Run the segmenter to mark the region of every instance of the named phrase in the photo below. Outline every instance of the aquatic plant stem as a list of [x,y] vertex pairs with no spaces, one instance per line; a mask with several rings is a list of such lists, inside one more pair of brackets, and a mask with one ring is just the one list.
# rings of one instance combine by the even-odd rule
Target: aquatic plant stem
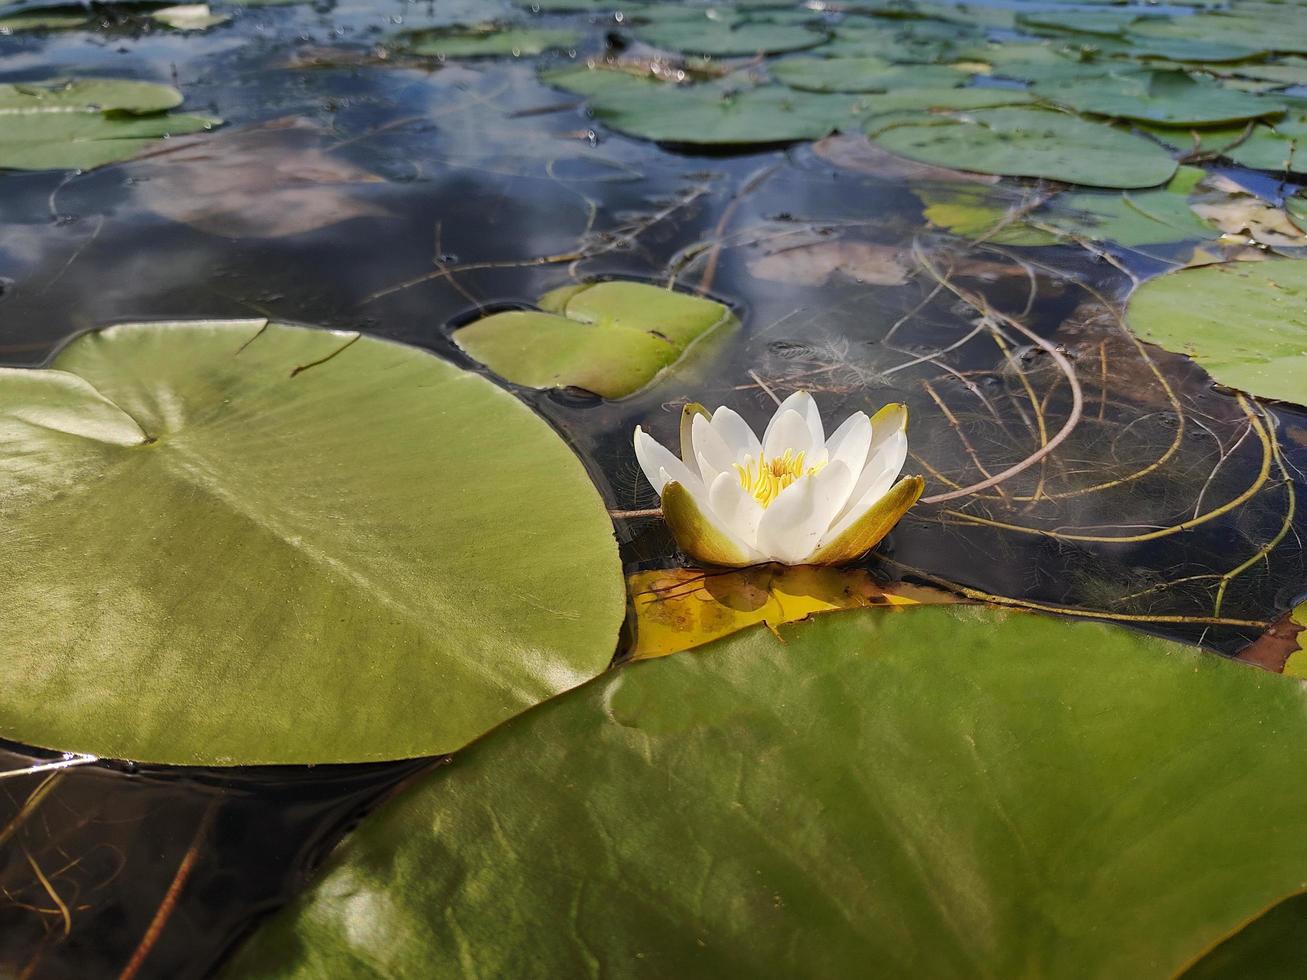
[[1072,364],[1056,347],[1018,321],[994,310],[982,299],[945,280],[922,250],[919,242],[914,242],[913,251],[920,264],[938,281],[943,282],[948,290],[975,308],[983,315],[1000,321],[1021,333],[1046,352],[1067,377],[1072,395],[1072,406],[1068,417],[1060,431],[1020,462],[981,482],[962,488],[922,498],[922,503],[935,504],[961,498],[992,487],[1028,469],[1046,457],[1065,441],[1079,423],[1083,409],[1083,393]]
[[216,813],[218,801],[214,798],[206,808],[190,845],[178,867],[177,871],[143,937],[117,980],[134,980],[156,943],[176,906],[179,897],[195,867],[201,848],[207,837]]

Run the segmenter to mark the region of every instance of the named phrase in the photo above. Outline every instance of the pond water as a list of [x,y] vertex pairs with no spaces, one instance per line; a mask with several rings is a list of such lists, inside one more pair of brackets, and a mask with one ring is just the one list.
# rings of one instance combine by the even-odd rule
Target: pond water
[[[946,234],[924,216],[919,172],[895,172],[853,135],[774,146],[673,148],[621,135],[591,117],[584,98],[542,83],[537,70],[610,54],[647,59],[653,50],[623,38],[612,12],[538,15],[531,23],[582,30],[582,44],[537,58],[421,59],[378,47],[399,29],[508,17],[509,4],[345,0],[302,5],[233,8],[230,23],[184,34],[97,6],[93,28],[0,36],[0,83],[71,75],[128,77],[177,85],[189,110],[225,120],[213,133],[173,139],[141,160],[84,171],[5,172],[0,177],[0,356],[8,366],[39,366],[73,335],[101,324],[136,320],[262,317],[359,331],[423,347],[472,370],[485,371],[452,343],[451,332],[488,311],[529,307],[545,291],[576,281],[623,277],[703,293],[731,306],[744,327],[672,380],[616,402],[575,391],[520,392],[580,454],[613,511],[627,573],[678,564],[676,549],[660,518],[635,513],[658,506],[630,451],[634,425],[672,442],[685,400],[730,405],[761,426],[779,398],[801,388],[814,392],[828,418],[898,400],[911,409],[909,471],[927,475],[927,495],[943,495],[1019,463],[1079,413],[1079,422],[1055,453],[994,489],[914,509],[869,564],[874,574],[1114,621],[1236,655],[1298,598],[1304,579],[1295,496],[1307,456],[1307,415],[1287,404],[1255,404],[1219,387],[1187,358],[1136,342],[1119,324],[1119,305],[1137,280],[1192,262],[1193,242],[1128,247],[1070,237],[1043,247],[1011,246]],[[206,770],[90,763],[20,774],[63,757],[9,744],[0,758],[0,974],[19,977],[207,976],[265,913],[284,902],[352,823],[406,777],[440,760],[348,767]],[[1297,189],[1290,180],[1208,162],[1204,166],[1278,203]],[[1064,373],[1033,337],[990,329],[995,320],[1017,322],[1075,363],[1083,394],[1078,413]],[[993,9],[1102,9],[1011,3]]]

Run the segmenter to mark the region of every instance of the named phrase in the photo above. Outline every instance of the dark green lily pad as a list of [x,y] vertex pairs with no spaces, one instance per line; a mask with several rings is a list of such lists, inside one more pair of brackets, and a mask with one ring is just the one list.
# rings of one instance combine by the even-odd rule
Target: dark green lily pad
[[549,50],[573,48],[583,40],[582,32],[571,29],[538,29],[501,26],[488,26],[484,28],[446,28],[401,35],[406,50],[417,55],[445,58],[465,58],[495,56],[534,56]]
[[1238,262],[1206,266],[1165,275],[1142,284],[1131,297],[1127,309],[1128,324],[1135,334],[1166,349],[1191,356],[1219,383],[1257,396],[1307,404],[1307,263],[1295,259],[1275,258],[1260,262]]
[[799,57],[776,62],[769,67],[772,77],[792,88],[818,92],[845,92],[854,93],[881,92],[901,88],[936,88],[963,85],[968,75],[945,66],[913,65],[895,65],[878,57],[848,58],[829,58]]
[[89,79],[0,85],[0,168],[31,170],[60,169],[86,169],[133,158],[164,137],[201,132],[220,124],[221,120],[195,115],[169,115],[164,111],[182,103],[181,93],[167,85],[125,80],[93,78]]
[[880,128],[874,119],[868,131],[874,142],[891,152],[927,163],[1001,175],[1039,177],[1099,187],[1130,188],[1155,186],[1170,179],[1177,165],[1168,153],[1154,143],[1107,125],[1056,112],[1019,108],[997,108],[905,121],[894,120]]
[[617,131],[650,140],[689,145],[731,145],[779,143],[821,138],[840,128],[856,125],[859,102],[853,95],[800,92],[778,85],[749,86],[730,79],[689,85],[675,85],[604,68],[575,68],[545,73],[543,79],[553,85],[588,96],[588,106],[594,117]]
[[122,325],[78,338],[46,370],[0,369],[0,517],[7,531],[0,562],[0,638],[7,660],[0,692],[0,737],[41,746],[151,762],[204,765],[325,763],[388,759],[451,751],[525,708],[600,672],[611,658],[625,602],[611,521],[583,466],[543,420],[495,384],[419,350],[353,334],[250,321]]
[[588,286],[562,288],[540,298],[541,311],[511,311],[493,314],[458,330],[453,339],[463,350],[501,376],[517,384],[539,388],[575,386],[609,398],[621,398],[651,384],[661,372],[672,367],[697,343],[713,333],[726,331],[736,324],[734,316],[721,303],[641,283],[609,282]]
[[1307,838],[1299,831],[1307,797],[1307,715],[1300,683],[1189,648],[1120,629],[975,608],[921,607],[834,613],[772,633],[760,626],[695,651],[630,665],[514,720],[417,782],[372,817],[331,856],[322,877],[234,958],[229,976],[267,978],[468,976],[779,977],[1168,977],[1241,923],[1307,881]]
[[1042,98],[1081,112],[1166,125],[1212,125],[1282,115],[1285,105],[1272,99],[1230,89],[1208,79],[1177,71],[1156,71],[1056,83],[1046,82],[1035,84],[1034,91]]

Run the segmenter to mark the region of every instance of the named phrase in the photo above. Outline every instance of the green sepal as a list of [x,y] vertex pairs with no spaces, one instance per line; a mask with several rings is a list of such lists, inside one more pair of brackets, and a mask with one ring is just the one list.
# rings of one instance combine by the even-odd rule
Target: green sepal
[[756,563],[749,557],[705,515],[688,489],[673,480],[664,486],[661,497],[664,518],[678,545],[689,557],[702,564],[730,567],[743,567]]
[[870,509],[832,541],[822,547],[809,558],[807,564],[840,564],[856,560],[880,542],[917,501],[924,490],[925,482],[919,475],[901,479]]

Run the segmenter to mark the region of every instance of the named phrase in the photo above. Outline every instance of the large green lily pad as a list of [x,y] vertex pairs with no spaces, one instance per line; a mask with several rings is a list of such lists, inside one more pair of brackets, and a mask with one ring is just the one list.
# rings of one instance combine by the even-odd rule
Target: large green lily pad
[[677,85],[634,76],[621,71],[594,67],[564,69],[543,74],[547,83],[588,96],[588,106],[594,117],[619,132],[656,141],[689,145],[744,145],[778,143],[821,138],[839,128],[856,124],[859,104],[855,95],[801,92],[779,85],[754,86],[731,79],[688,85]]
[[330,858],[324,876],[236,957],[230,975],[285,978],[361,976],[888,977],[1165,977],[1307,879],[1307,841],[1300,828],[1307,797],[1307,715],[1300,683],[1183,646],[1111,627],[978,608],[924,607],[832,613],[772,633],[759,626],[694,652],[633,664],[516,719],[416,783],[371,818]]
[[582,465],[545,423],[503,389],[422,351],[353,334],[255,321],[120,325],[75,339],[46,370],[0,369],[0,598],[7,611],[0,624],[5,663],[0,693],[0,738],[98,755],[179,764],[325,763],[398,758],[450,751],[525,708],[600,672],[611,657],[623,609],[623,587],[610,521]]
[[1127,309],[1127,322],[1135,335],[1169,350],[1190,355],[1221,384],[1259,396],[1307,404],[1307,263],[1295,259],[1275,258],[1264,261],[1217,264],[1165,275],[1142,284],[1131,297]]
[[467,353],[509,381],[538,388],[576,386],[608,398],[620,398],[640,390],[678,362],[696,344],[738,322],[724,304],[637,282],[607,282],[556,290],[540,298],[541,311],[508,311],[491,315],[458,330],[453,339]]
[[220,124],[220,120],[196,115],[170,115],[165,111],[182,103],[181,93],[167,85],[118,79],[91,78],[40,83],[0,84],[0,168],[31,170],[58,169],[87,169],[133,158],[164,137],[199,132]]
[[1035,91],[1041,98],[1082,112],[1167,125],[1212,125],[1282,115],[1285,104],[1263,96],[1232,90],[1210,80],[1179,71],[1166,70],[1036,84]]
[[1001,175],[1039,177],[1099,187],[1130,188],[1155,186],[1171,178],[1177,164],[1163,148],[1145,139],[1106,125],[1051,111],[1019,108],[992,108],[960,114],[891,121],[881,126],[873,119],[869,132],[874,142],[893,153],[927,163]]

